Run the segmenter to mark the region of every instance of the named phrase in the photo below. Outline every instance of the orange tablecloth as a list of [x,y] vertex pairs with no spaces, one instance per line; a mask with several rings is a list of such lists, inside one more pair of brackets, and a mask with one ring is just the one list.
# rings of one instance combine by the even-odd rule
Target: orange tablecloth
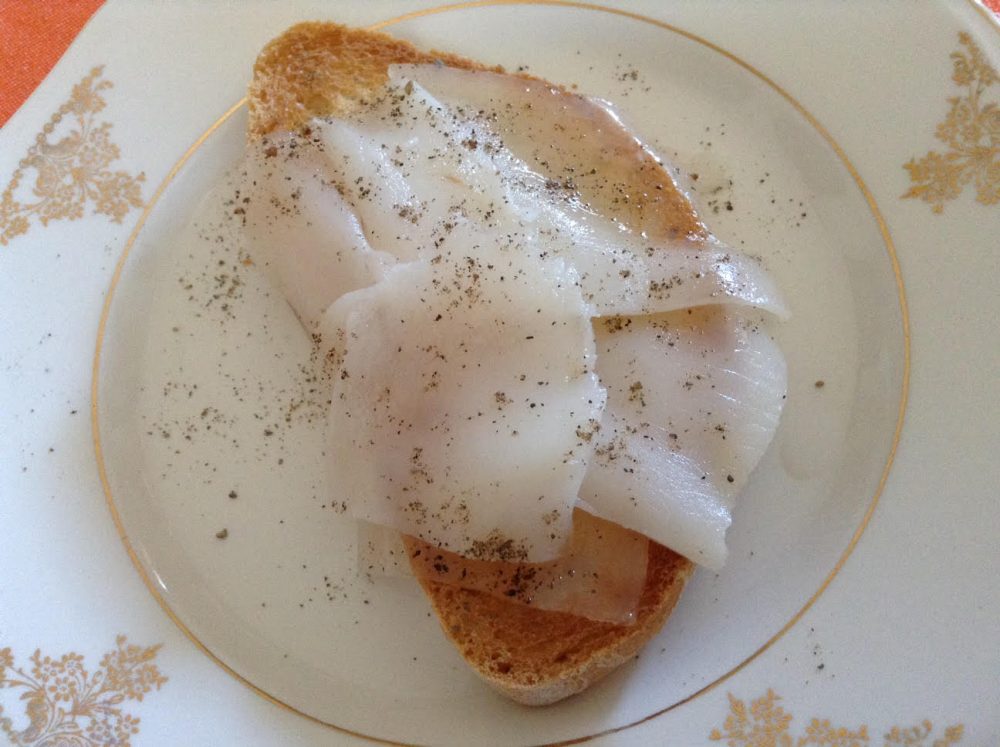
[[[0,69],[0,127],[11,117],[50,71],[104,0],[0,0]],[[1000,0],[983,0],[987,7],[1000,15]]]
[[104,0],[0,0],[0,106],[0,127],[6,122],[42,81]]

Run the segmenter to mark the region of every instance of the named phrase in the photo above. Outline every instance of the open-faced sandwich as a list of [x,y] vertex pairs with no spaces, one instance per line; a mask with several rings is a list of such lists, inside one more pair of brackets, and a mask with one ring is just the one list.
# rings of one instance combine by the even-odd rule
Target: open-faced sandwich
[[482,678],[524,704],[548,704],[582,690],[634,655],[665,624],[696,564],[716,569],[724,563],[732,503],[770,443],[778,424],[787,385],[784,359],[764,327],[768,316],[787,313],[772,281],[759,263],[713,239],[667,167],[607,104],[534,77],[515,75],[449,54],[424,52],[391,36],[324,23],[295,25],[266,46],[256,63],[250,88],[248,144],[239,196],[251,255],[284,295],[332,365],[328,448],[331,500],[358,523],[361,572],[413,574],[427,593],[444,631]]

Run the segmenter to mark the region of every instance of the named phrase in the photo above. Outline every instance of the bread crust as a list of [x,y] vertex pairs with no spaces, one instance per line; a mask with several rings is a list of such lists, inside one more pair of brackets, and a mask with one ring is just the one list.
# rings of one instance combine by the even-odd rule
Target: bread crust
[[298,129],[314,117],[342,116],[360,107],[387,82],[389,64],[440,63],[461,69],[503,72],[503,67],[490,67],[453,54],[433,51],[425,52],[406,42],[385,34],[324,22],[304,22],[291,27],[264,47],[255,63],[247,97],[249,112],[248,137],[252,140],[274,131]]
[[[489,684],[518,703],[546,706],[583,690],[635,656],[644,644],[660,630],[675,606],[695,567],[689,560],[654,542],[650,542],[646,581],[634,625],[619,625],[591,620],[565,613],[548,611],[424,579],[420,582],[439,618],[443,630],[473,669]],[[389,65],[436,62],[468,70],[504,71],[449,53],[421,51],[409,43],[383,34],[320,21],[295,25],[266,45],[255,63],[248,91],[249,120],[247,137],[252,141],[273,132],[299,129],[314,117],[342,116],[360,108],[387,82]],[[671,220],[688,234],[703,230],[691,204],[664,170],[663,182],[678,193],[671,203]]]

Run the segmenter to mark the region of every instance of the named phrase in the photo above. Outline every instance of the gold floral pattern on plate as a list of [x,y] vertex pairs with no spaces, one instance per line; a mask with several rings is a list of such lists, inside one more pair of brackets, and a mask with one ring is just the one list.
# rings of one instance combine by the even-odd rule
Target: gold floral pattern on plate
[[960,95],[949,98],[950,109],[944,120],[937,125],[934,136],[949,148],[943,153],[932,150],[918,160],[914,158],[902,166],[908,171],[913,185],[901,197],[920,199],[930,204],[933,213],[942,213],[945,203],[958,197],[969,183],[974,186],[977,201],[984,205],[1000,205],[1000,103],[986,100],[986,93],[1000,81],[1000,76],[968,33],[962,31],[959,35],[960,48],[950,55],[953,65],[952,80],[961,90]]
[[[70,97],[51,117],[18,165],[0,198],[0,245],[7,245],[14,237],[27,233],[34,219],[44,226],[55,220],[75,220],[83,217],[86,205],[90,204],[94,214],[105,215],[119,225],[130,210],[142,206],[141,184],[146,180],[143,172],[135,176],[123,170],[112,170],[110,165],[120,157],[120,149],[110,139],[111,123],[97,121],[97,114],[107,106],[102,92],[112,87],[112,82],[101,79],[104,66],[97,66],[74,87]],[[35,172],[34,182],[29,186],[25,177],[29,169]]]
[[103,656],[98,669],[91,674],[84,664],[84,656],[71,652],[54,659],[37,649],[29,658],[30,668],[17,667],[10,647],[0,649],[0,688],[19,689],[28,723],[24,729],[15,729],[13,720],[5,715],[0,705],[0,733],[5,734],[13,744],[24,747],[131,747],[131,739],[139,730],[140,719],[124,711],[120,706],[127,700],[142,701],[146,694],[161,687],[167,680],[153,661],[162,645],[143,647],[127,643],[127,637],[119,634],[116,638],[116,647]]
[[[828,720],[813,717],[807,724],[803,733],[796,738],[791,731],[793,716],[777,703],[782,698],[769,689],[765,695],[748,704],[730,694],[728,695],[730,711],[722,727],[714,729],[709,734],[710,740],[723,742],[729,747],[869,747],[873,745],[867,725],[863,724],[855,729],[835,726]],[[934,729],[931,721],[925,720],[918,725],[910,727],[895,726],[883,735],[882,747],[950,747],[961,741],[965,730],[962,724],[946,727],[941,737],[933,738]]]

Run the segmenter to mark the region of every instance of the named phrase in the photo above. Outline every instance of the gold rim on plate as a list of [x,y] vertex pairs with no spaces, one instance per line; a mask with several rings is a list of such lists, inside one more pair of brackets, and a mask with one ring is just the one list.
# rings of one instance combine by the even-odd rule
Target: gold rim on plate
[[[823,593],[845,564],[869,524],[890,473],[902,431],[909,390],[910,364],[910,329],[905,290],[896,251],[887,225],[871,192],[842,148],[812,114],[786,90],[757,68],[711,41],[668,23],[625,10],[569,0],[475,0],[416,11],[370,25],[368,30],[380,30],[407,20],[459,10],[511,5],[557,6],[612,14],[652,25],[676,34],[716,52],[758,78],[783,98],[817,131],[843,164],[863,195],[883,239],[895,279],[902,322],[903,344],[903,371],[896,423],[888,455],[876,489],[859,525],[836,563],[815,592],[783,626],[745,659],[711,682],[685,697],[632,722],[583,736],[551,743],[547,747],[578,744],[600,737],[626,730],[672,711],[710,691],[742,670],[774,644],[801,619]],[[233,669],[201,642],[169,606],[140,560],[127,534],[113,497],[103,456],[98,415],[99,380],[102,348],[113,297],[129,254],[149,216],[165,190],[188,160],[216,130],[246,103],[245,97],[230,108],[198,138],[173,166],[148,203],[128,239],[114,270],[105,298],[99,322],[92,368],[91,401],[91,426],[98,470],[107,505],[123,545],[144,583],[165,613],[194,645],[234,678],[271,703],[323,726],[380,744],[416,747],[410,744],[388,740],[340,726],[304,712],[270,694]]]

